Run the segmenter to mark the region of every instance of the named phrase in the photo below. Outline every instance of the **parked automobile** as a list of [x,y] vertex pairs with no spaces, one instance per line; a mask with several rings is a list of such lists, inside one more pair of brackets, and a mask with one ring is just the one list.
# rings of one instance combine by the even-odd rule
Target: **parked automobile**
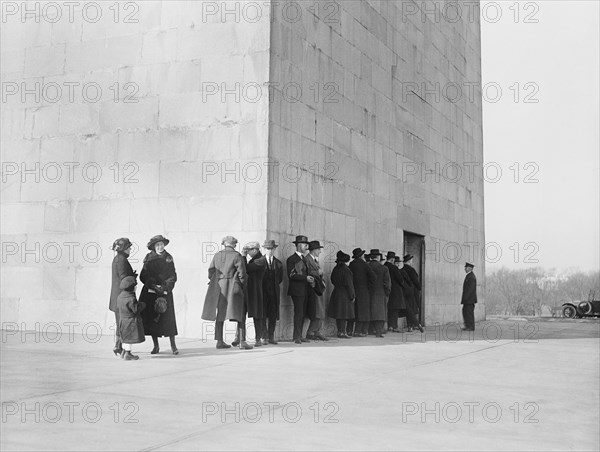
[[575,301],[567,302],[562,304],[562,313],[565,318],[600,317],[600,300],[594,299],[596,298],[591,293],[587,301]]

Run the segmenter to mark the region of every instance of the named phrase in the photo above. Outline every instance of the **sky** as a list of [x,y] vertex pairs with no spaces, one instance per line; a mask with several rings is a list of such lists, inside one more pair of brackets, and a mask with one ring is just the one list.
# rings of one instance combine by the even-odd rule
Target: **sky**
[[[489,248],[486,264],[488,270],[502,266],[513,268],[528,268],[539,266],[561,272],[576,269],[591,271],[600,269],[599,218],[600,193],[599,158],[599,53],[599,1],[554,1],[518,2],[518,17],[513,2],[485,2],[481,4],[482,60],[482,87],[489,87],[483,104],[484,165],[489,168],[485,190],[486,242]],[[502,16],[498,19],[496,5],[500,5]],[[502,90],[501,96],[496,95],[498,85]],[[501,176],[495,171],[499,168],[503,171]]]

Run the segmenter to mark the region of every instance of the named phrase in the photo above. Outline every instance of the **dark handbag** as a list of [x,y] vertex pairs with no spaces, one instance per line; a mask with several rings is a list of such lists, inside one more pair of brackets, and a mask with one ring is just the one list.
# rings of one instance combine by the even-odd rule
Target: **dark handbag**
[[156,313],[161,314],[167,311],[167,300],[163,297],[158,297],[155,301],[154,305],[154,309]]

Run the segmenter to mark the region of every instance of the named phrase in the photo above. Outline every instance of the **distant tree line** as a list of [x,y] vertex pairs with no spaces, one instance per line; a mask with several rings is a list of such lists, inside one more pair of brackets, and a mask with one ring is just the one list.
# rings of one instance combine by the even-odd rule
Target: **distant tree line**
[[568,301],[587,300],[591,293],[596,299],[600,299],[600,271],[589,272],[573,271],[560,274],[553,270],[547,270],[538,267],[529,269],[511,270],[503,267],[499,269],[490,271],[486,275],[486,315],[509,315],[544,316],[558,313],[562,304]]

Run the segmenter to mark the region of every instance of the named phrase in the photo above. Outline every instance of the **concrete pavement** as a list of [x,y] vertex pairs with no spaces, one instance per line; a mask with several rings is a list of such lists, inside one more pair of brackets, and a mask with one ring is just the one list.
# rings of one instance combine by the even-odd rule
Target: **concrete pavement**
[[63,334],[59,341],[47,335],[4,331],[1,347],[2,450],[440,450],[599,450],[599,426],[600,325],[597,321],[575,322],[564,321],[546,322],[495,320],[478,323],[476,332],[470,336],[453,326],[427,328],[426,334],[388,334],[382,339],[371,337],[298,345],[282,342],[248,351],[215,349],[214,342],[179,338],[180,356],[171,355],[167,339],[161,339],[162,353],[150,356],[151,340],[134,347],[141,360],[124,362],[112,354],[112,337],[93,339]]

